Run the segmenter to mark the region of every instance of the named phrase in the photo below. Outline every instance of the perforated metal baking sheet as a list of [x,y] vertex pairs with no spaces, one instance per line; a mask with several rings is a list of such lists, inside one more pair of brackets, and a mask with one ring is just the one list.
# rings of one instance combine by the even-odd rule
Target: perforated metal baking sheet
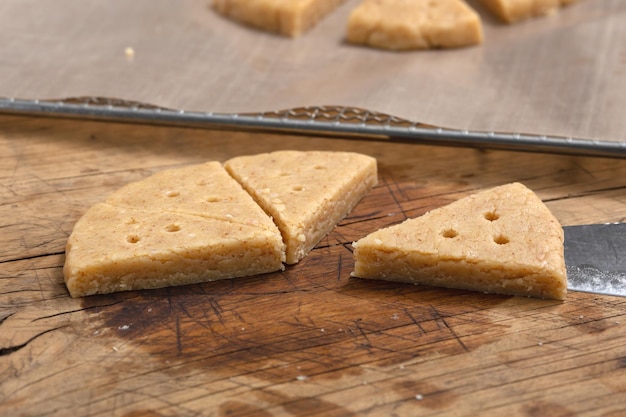
[[463,131],[438,127],[399,118],[395,116],[352,107],[332,106],[313,106],[258,113],[231,114],[177,110],[158,107],[144,103],[93,97],[84,97],[50,101],[5,99],[0,98],[0,111],[11,113],[63,117],[75,117],[126,122],[177,125],[218,129],[231,129],[275,132],[308,135],[326,135],[365,140],[389,141],[508,150],[626,158],[626,142],[617,142],[530,134]]

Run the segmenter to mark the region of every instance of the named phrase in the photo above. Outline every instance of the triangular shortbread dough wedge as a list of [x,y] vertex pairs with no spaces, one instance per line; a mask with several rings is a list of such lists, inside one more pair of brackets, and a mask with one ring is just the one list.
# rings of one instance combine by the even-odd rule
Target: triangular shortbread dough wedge
[[369,156],[351,152],[297,151],[280,151],[264,154],[237,157],[227,161],[224,166],[232,176],[239,181],[258,203],[273,219],[281,231],[286,247],[286,263],[293,264],[300,260],[349,213],[352,209],[373,186],[377,184],[377,167],[376,160]]
[[362,44],[385,49],[398,50],[463,47],[482,43],[483,39],[483,33],[481,21],[479,15],[462,0],[365,0],[353,10],[349,17],[347,29],[347,41],[357,44]]
[[108,196],[106,202],[116,206],[148,209],[158,211],[169,211],[195,215],[224,221],[232,223],[240,223],[273,231],[277,230],[276,226],[270,217],[266,215],[262,208],[257,205],[249,194],[233,179],[219,162],[213,161],[207,163],[187,166],[158,172],[143,180],[128,184]]
[[338,7],[344,0],[214,0],[213,5],[216,11],[231,19],[266,31],[273,32],[292,37],[296,37],[313,28],[320,20]]
[[513,295],[520,295],[559,300],[565,299],[567,284],[563,247],[563,230],[556,218],[536,195],[522,184],[513,183],[484,191],[464,198],[419,217],[376,231],[354,243],[355,268],[353,277],[387,280]]
[[285,253],[280,232],[271,220],[235,180],[230,177],[218,162],[165,171],[124,187],[112,194],[108,200],[90,208],[76,224],[67,242],[64,274],[66,285],[72,297],[109,293],[119,291],[163,287],[260,274],[282,269]]
[[510,23],[514,23],[529,18],[553,14],[561,7],[572,3],[578,0],[481,0],[486,7],[499,18],[505,22]]
[[76,224],[67,244],[64,272],[66,285],[72,297],[140,289],[147,289],[188,284],[253,275],[280,270],[282,266],[282,242],[279,235],[261,228],[179,213],[116,207],[106,203],[100,203],[91,207]]

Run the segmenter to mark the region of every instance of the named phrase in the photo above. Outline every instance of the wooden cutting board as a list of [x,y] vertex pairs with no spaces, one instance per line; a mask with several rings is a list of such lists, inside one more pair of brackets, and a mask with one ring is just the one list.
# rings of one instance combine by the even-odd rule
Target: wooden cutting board
[[[6,116],[0,116],[0,411],[1,416],[264,416],[381,416],[404,415],[473,416],[481,414],[519,416],[623,416],[626,402],[626,298],[570,292],[565,303],[363,280],[349,278],[353,266],[351,242],[376,229],[418,215],[480,189],[519,180],[537,192],[564,225],[626,220],[626,160],[547,155],[302,137]],[[380,183],[302,262],[280,273],[183,287],[71,299],[63,283],[64,244],[74,224],[84,211],[114,189],[165,168],[279,149],[320,149],[361,151],[379,159]]]

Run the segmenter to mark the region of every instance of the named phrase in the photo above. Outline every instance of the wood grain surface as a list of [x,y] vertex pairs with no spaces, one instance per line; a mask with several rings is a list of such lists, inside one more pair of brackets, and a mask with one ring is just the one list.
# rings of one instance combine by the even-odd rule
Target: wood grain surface
[[[535,190],[564,225],[626,220],[626,160],[578,157],[218,131],[9,116],[0,116],[0,416],[9,416],[335,416],[621,416],[626,415],[626,298],[572,292],[561,302],[362,280],[349,277],[353,266],[351,242],[376,229],[423,213],[475,191],[518,180]],[[75,222],[87,208],[121,186],[167,168],[277,149],[355,150],[378,158],[381,183],[304,260],[280,273],[190,286],[71,299],[63,283],[64,245]]]

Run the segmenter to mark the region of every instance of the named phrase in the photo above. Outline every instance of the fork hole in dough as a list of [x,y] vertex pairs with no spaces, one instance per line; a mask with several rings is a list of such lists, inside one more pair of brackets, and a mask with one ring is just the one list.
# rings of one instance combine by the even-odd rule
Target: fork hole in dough
[[509,239],[506,236],[502,235],[498,235],[494,237],[494,242],[499,245],[503,245],[509,243]]
[[140,237],[136,235],[128,235],[126,239],[127,239],[128,242],[134,244],[139,242],[140,241]]
[[220,198],[215,196],[211,196],[206,199],[207,202],[212,203],[219,202],[220,200]]
[[489,221],[493,221],[498,220],[500,216],[494,211],[489,211],[491,212],[487,212],[484,214],[484,218]]
[[181,229],[179,225],[175,224],[171,224],[167,226],[166,226],[165,230],[168,232],[177,232]]
[[171,198],[173,197],[177,197],[181,194],[179,192],[175,191],[167,191],[165,194],[166,196]]
[[300,185],[296,185],[292,187],[293,191],[303,191],[304,187]]
[[442,236],[446,238],[453,238],[457,236],[458,236],[458,232],[456,230],[452,229],[447,229],[442,232]]

